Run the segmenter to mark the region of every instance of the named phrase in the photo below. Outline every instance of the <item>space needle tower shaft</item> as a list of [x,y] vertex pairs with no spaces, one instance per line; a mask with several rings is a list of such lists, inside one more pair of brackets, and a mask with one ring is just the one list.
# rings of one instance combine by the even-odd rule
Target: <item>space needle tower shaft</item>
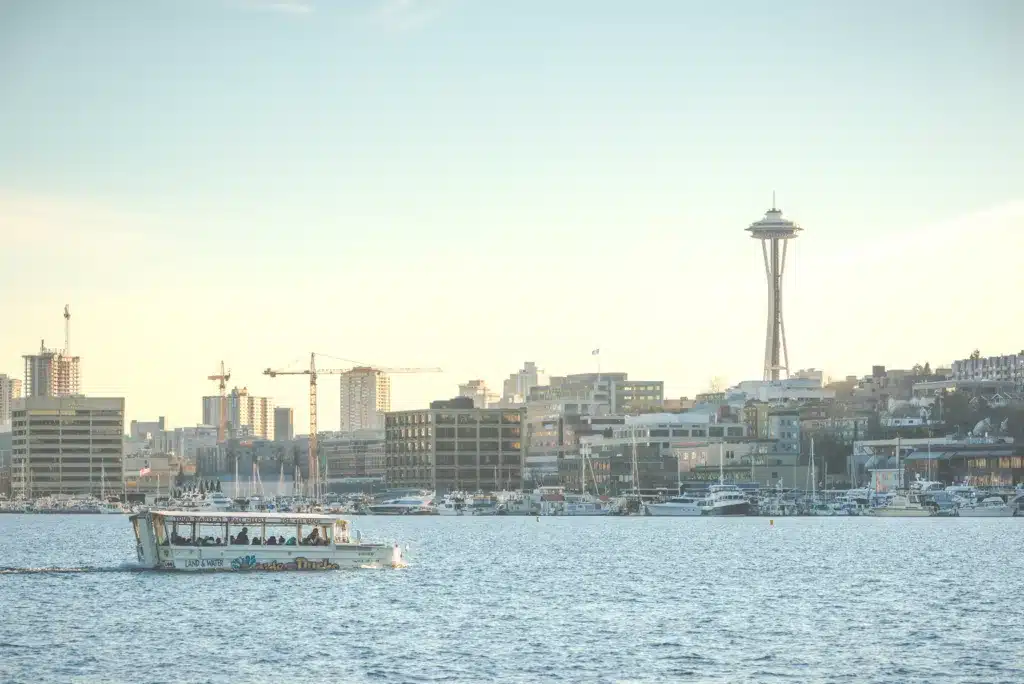
[[766,213],[764,218],[752,224],[746,229],[753,238],[761,241],[766,276],[768,284],[768,314],[766,334],[764,364],[764,380],[778,380],[783,371],[788,378],[789,370],[788,351],[786,341],[782,302],[782,280],[785,268],[788,241],[796,238],[801,228],[793,222],[783,218],[781,210],[775,208],[775,199],[773,194],[773,206]]

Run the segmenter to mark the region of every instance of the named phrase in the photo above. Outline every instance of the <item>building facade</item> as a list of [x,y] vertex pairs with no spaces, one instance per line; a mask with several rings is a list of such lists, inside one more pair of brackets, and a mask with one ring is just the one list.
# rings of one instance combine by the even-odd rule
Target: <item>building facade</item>
[[384,428],[384,416],[390,409],[390,396],[391,388],[389,376],[381,370],[367,367],[358,367],[340,375],[340,432],[347,432]]
[[1021,353],[972,359],[971,358],[954,361],[952,365],[952,380],[961,381],[984,381],[1011,382],[1017,391],[1024,391],[1024,349]]
[[472,399],[475,408],[487,408],[494,404],[498,403],[499,399],[496,393],[491,392],[483,380],[477,379],[475,380],[469,380],[467,383],[459,385],[459,396],[466,397]]
[[542,377],[543,371],[539,370],[535,362],[528,361],[524,363],[524,367],[516,373],[510,375],[503,383],[503,390],[501,400],[503,405],[508,406],[521,405],[525,403],[532,388],[540,385],[543,381]]
[[47,349],[42,341],[38,354],[24,355],[24,397],[53,397],[77,395],[80,393],[80,357],[70,356],[56,350]]
[[294,438],[294,413],[292,408],[286,407],[276,407],[274,410],[274,433],[273,437],[274,441],[287,441]]
[[11,423],[11,414],[14,400],[22,397],[22,383],[20,379],[14,378],[4,374],[0,374],[0,432],[4,432],[9,431]]
[[12,457],[12,489],[16,494],[30,498],[52,495],[70,495],[119,496],[123,489],[123,460],[124,398],[68,397],[51,397],[29,396],[15,401],[13,410]]
[[386,414],[385,449],[385,474],[388,487],[412,487],[428,489],[440,493],[451,491],[491,491],[520,489],[522,485],[522,470],[526,452],[522,431],[525,414],[523,409],[452,408],[463,404],[454,402],[434,402],[431,409],[394,412]]
[[[247,388],[236,388],[223,399],[227,402],[227,438],[242,438],[246,437],[270,440],[274,438],[274,429],[275,415],[272,399],[250,395]],[[220,424],[220,410],[222,398],[218,395],[203,397],[203,424],[215,426]]]
[[329,490],[331,483],[336,484],[347,480],[368,478],[382,480],[384,476],[384,462],[385,430],[362,430],[353,432],[340,432],[321,436],[318,441],[320,456],[325,465]]

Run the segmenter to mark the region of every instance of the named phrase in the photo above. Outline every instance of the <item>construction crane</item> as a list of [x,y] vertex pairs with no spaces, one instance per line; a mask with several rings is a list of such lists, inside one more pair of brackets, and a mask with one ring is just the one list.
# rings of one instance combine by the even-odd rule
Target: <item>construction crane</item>
[[220,410],[218,429],[218,442],[224,442],[226,438],[227,412],[226,389],[226,385],[231,376],[230,371],[225,371],[225,365],[222,359],[220,363],[220,373],[215,375],[208,376],[208,380],[219,382]]
[[356,370],[372,369],[392,373],[441,372],[440,368],[425,369],[407,368],[380,368],[345,359],[340,360],[360,364],[356,367],[327,369],[316,369],[316,353],[310,353],[310,369],[296,370],[275,370],[270,368],[264,369],[263,374],[272,377],[280,375],[309,375],[309,449],[308,456],[309,478],[309,490],[312,496],[317,497],[321,494],[321,487],[318,457],[318,421],[317,398],[317,377],[322,374],[341,375]]

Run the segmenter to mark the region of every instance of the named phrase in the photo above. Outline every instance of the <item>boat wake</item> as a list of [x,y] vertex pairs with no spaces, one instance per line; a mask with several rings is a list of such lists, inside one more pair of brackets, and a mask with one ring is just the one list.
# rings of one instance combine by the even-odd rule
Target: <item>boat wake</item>
[[71,567],[22,567],[0,566],[0,575],[43,574],[73,574],[96,573],[142,572],[146,569],[137,564],[127,563],[116,566],[93,566]]

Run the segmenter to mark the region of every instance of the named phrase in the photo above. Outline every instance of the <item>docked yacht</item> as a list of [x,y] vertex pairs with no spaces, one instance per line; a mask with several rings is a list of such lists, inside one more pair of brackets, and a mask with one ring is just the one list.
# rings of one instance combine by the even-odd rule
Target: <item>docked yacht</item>
[[912,493],[897,493],[885,504],[872,509],[871,513],[875,516],[884,517],[927,517],[935,515],[936,511],[934,507],[924,505],[919,494],[911,492]]
[[648,503],[644,507],[647,516],[666,517],[699,516],[703,514],[703,506],[706,500],[687,495],[668,498],[668,500],[658,503]]
[[729,516],[750,515],[752,507],[742,489],[735,485],[721,484],[717,484],[709,486],[709,496],[702,505],[702,515]]
[[990,496],[985,498],[980,502],[959,505],[955,510],[955,515],[961,517],[1011,517],[1015,515],[1016,511],[1016,507],[1008,504],[999,496]]
[[430,494],[425,496],[409,496],[390,500],[375,504],[371,504],[368,508],[370,513],[376,515],[413,515],[436,514],[437,510],[433,504],[434,495]]
[[198,505],[198,509],[204,512],[215,511],[228,511],[233,507],[234,503],[231,498],[221,492],[208,492]]
[[368,567],[402,567],[404,563],[401,548],[396,544],[362,542],[360,533],[351,531],[348,521],[329,515],[264,513],[226,513],[195,511],[155,511],[131,516],[139,563],[150,569],[186,571],[254,571],[321,570]]

